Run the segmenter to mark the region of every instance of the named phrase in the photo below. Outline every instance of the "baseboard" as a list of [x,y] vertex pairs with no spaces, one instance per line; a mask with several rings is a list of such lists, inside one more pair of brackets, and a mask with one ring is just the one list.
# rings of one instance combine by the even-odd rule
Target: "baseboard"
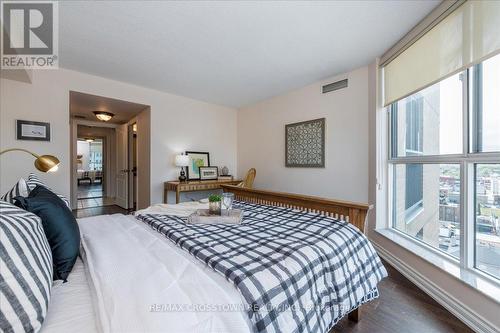
[[408,279],[427,294],[473,330],[480,333],[494,333],[498,332],[497,328],[476,312],[468,307],[458,300],[444,291],[439,287],[413,268],[400,260],[382,247],[374,243],[372,243],[381,257],[395,268]]

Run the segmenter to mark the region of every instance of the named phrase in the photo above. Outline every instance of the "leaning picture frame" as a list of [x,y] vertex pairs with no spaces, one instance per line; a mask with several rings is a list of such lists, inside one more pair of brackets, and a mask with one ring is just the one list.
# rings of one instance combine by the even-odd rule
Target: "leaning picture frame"
[[187,176],[188,180],[200,180],[200,172],[199,167],[206,167],[210,166],[210,159],[209,154],[210,153],[206,152],[186,151],[185,153],[189,158],[189,164],[187,168]]
[[208,167],[201,166],[203,167],[199,167],[199,170],[200,180],[217,180],[219,175],[219,171],[217,166],[206,166]]
[[50,123],[22,120],[16,120],[16,138],[19,140],[45,141],[50,141],[51,134],[50,129]]

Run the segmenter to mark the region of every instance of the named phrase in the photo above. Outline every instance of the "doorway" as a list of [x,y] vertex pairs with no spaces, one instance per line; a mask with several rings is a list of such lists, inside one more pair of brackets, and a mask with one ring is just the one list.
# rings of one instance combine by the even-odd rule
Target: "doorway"
[[[128,211],[132,211],[149,206],[150,190],[150,106],[99,96],[71,91],[70,98],[72,168],[71,182],[72,208],[78,210],[114,205]],[[100,122],[95,115],[95,110],[111,114],[111,118]]]
[[136,122],[129,126],[128,131],[129,143],[128,141],[129,159],[128,163],[129,169],[129,205],[134,211],[137,210],[138,181],[137,172],[137,159],[138,155],[137,144],[137,124]]
[[107,195],[106,181],[109,176],[105,161],[106,160],[105,137],[78,137],[77,142],[77,209],[89,208],[113,205],[115,204],[113,197]]

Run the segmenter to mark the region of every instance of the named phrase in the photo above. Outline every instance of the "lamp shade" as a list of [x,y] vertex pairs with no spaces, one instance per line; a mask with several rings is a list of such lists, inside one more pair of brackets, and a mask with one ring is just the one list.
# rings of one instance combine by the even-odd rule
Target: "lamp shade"
[[175,160],[175,165],[178,167],[185,167],[189,165],[190,157],[186,155],[176,155]]
[[41,155],[36,159],[34,164],[36,168],[40,171],[45,172],[54,172],[58,170],[58,166],[60,162],[57,157],[50,155]]

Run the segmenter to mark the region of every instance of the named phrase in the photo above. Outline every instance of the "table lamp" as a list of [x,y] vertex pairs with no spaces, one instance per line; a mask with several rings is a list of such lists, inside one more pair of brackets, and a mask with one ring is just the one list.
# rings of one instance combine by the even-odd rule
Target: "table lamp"
[[179,179],[179,181],[183,182],[186,181],[186,177],[184,169],[185,166],[186,168],[189,164],[190,160],[189,156],[181,154],[182,155],[176,155],[175,160],[175,164],[176,166],[181,168]]

